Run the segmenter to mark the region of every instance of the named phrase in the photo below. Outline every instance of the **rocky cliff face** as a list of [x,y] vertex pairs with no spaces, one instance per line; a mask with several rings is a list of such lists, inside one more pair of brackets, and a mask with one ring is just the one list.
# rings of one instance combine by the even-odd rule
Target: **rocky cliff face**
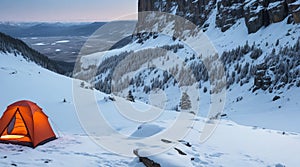
[[300,0],[229,0],[183,0],[139,0],[138,5],[138,12],[147,11],[159,11],[163,12],[172,13],[185,18],[200,26],[205,27],[209,25],[205,23],[212,13],[213,10],[216,10],[216,26],[220,28],[223,32],[229,29],[233,25],[235,24],[238,19],[244,18],[249,33],[254,33],[264,26],[268,26],[270,24],[280,22],[287,18],[288,18],[287,24],[296,23],[300,23]]
[[203,25],[204,23],[208,18],[213,8],[215,8],[216,0],[185,0],[139,0],[138,9],[138,11],[142,12],[143,11],[159,11],[169,13],[173,13],[177,15],[185,18],[189,20],[198,25]]

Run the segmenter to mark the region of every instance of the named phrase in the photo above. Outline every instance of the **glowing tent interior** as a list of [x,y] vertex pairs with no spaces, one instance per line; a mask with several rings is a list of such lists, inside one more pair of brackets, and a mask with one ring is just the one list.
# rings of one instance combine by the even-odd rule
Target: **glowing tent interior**
[[12,104],[8,106],[6,110],[0,120],[0,143],[9,143],[29,146],[34,148],[39,145],[43,144],[52,140],[56,139],[55,133],[53,131],[48,121],[48,117],[42,110],[38,105],[30,101],[22,100],[24,101],[19,101]]

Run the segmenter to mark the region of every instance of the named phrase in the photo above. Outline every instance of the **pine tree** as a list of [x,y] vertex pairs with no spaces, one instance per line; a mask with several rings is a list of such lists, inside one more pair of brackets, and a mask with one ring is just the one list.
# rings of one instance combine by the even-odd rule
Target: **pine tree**
[[185,92],[183,92],[182,97],[180,102],[180,106],[181,110],[187,110],[191,108],[191,103],[189,95]]
[[133,96],[131,91],[128,92],[127,100],[134,102],[135,102],[135,100]]

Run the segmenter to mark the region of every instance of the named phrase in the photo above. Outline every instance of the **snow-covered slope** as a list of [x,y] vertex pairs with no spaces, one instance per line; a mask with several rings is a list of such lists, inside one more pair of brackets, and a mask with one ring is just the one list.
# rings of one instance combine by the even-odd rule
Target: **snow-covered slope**
[[[203,126],[208,123],[206,119],[192,114],[172,111],[165,111],[153,121],[141,123],[135,122],[124,117],[115,106],[118,102],[122,101],[138,108],[149,108],[149,106],[138,101],[134,103],[124,101],[122,98],[116,97],[116,102],[107,100],[107,95],[97,91],[83,88],[71,79],[57,74],[42,68],[31,62],[27,62],[21,55],[8,54],[0,53],[0,77],[1,79],[0,114],[6,109],[6,106],[18,100],[26,99],[34,101],[43,108],[43,110],[49,117],[53,127],[59,137],[57,140],[45,144],[34,149],[26,147],[12,145],[0,144],[0,166],[82,166],[130,166],[141,167],[143,166],[133,154],[129,157],[122,156],[104,149],[98,145],[83,131],[75,110],[72,87],[80,90],[95,93],[96,101],[106,119],[116,131],[129,137],[146,138],[155,134],[159,134],[163,131],[169,131],[168,127],[172,126],[174,121],[182,122],[194,120],[194,126],[181,127],[188,132],[185,137],[176,139],[164,138],[157,141],[162,143],[157,147],[169,145],[170,149],[162,153],[148,157],[163,166],[276,166],[297,166],[300,162],[296,155],[300,155],[300,135],[296,133],[270,130],[256,127],[250,127],[242,126],[227,120],[222,120],[220,124],[211,137],[204,143],[200,143],[200,137],[202,133]],[[141,156],[150,154],[138,141],[137,143],[129,148],[136,149]],[[175,120],[181,114],[187,114],[183,119]],[[90,111],[89,102],[86,102],[87,111]],[[101,126],[98,131],[105,131]],[[66,99],[67,103],[62,103],[63,99]],[[128,150],[130,153],[134,150]],[[273,116],[272,112],[269,116]]]
[[[266,27],[259,29],[256,33],[248,34],[247,28],[244,19],[240,19],[231,27],[227,31],[223,32],[220,29],[216,28],[216,17],[217,11],[213,11],[206,23],[210,25],[206,29],[205,34],[207,34],[210,40],[211,40],[218,51],[221,55],[224,51],[228,51],[244,45],[245,45],[247,41],[249,45],[255,44],[255,45],[263,50],[265,54],[273,52],[272,51],[274,47],[277,52],[281,48],[279,47],[292,46],[296,43],[299,38],[300,24],[286,24],[288,18],[280,22],[272,24]],[[276,46],[277,40],[279,41]]]
[[[211,43],[219,54],[219,58],[225,66],[226,82],[227,87],[224,112],[228,118],[241,124],[285,131],[300,132],[296,125],[298,124],[299,108],[298,98],[300,89],[299,38],[300,24],[288,24],[284,21],[272,24],[267,27],[260,29],[257,33],[248,34],[246,26],[242,18],[224,33],[214,26],[216,13],[212,13],[208,20],[209,26],[204,33],[208,38],[204,43]],[[81,70],[76,71],[75,76],[86,80],[95,85],[95,88],[107,93],[113,93],[119,96],[126,97],[130,89],[135,98],[152,105],[171,110],[180,110],[180,103],[182,92],[188,92],[192,103],[191,110],[199,110],[199,116],[207,116],[210,107],[211,87],[208,72],[202,60],[185,40],[181,40],[159,33],[144,33],[131,43],[121,48],[93,54],[81,57],[78,61],[78,66]],[[169,22],[161,31],[174,31],[174,22]],[[183,76],[191,69],[194,80]],[[152,96],[158,96],[158,102],[154,102]],[[272,101],[276,96],[280,96],[280,100]],[[92,77],[86,74],[95,74]],[[87,76],[91,78],[83,78]]]

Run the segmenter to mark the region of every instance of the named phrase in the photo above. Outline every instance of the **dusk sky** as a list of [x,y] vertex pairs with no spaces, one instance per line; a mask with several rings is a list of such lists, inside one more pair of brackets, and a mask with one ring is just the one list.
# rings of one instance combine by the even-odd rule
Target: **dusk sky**
[[[81,22],[102,21],[106,21],[115,20],[122,17],[126,16],[131,15],[137,12],[137,0],[0,0],[0,21],[25,22],[47,21],[48,22]],[[129,19],[135,19],[132,15]]]

